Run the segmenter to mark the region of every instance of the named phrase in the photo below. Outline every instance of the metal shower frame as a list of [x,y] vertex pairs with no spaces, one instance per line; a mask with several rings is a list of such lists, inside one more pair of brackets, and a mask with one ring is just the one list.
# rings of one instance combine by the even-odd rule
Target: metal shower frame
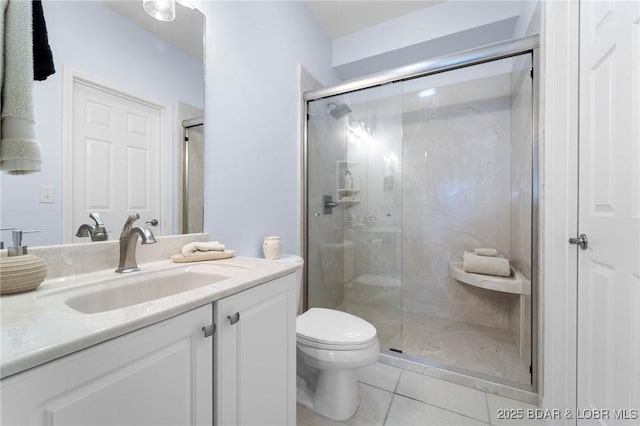
[[[333,96],[367,89],[390,83],[408,80],[526,54],[532,54],[532,180],[531,271],[531,361],[532,385],[524,389],[538,392],[540,373],[539,352],[539,262],[539,179],[540,175],[539,144],[539,35],[533,35],[527,37],[493,44],[482,47],[448,55],[345,82],[332,87],[304,92],[302,98],[302,148],[301,152],[302,200],[301,216],[300,220],[302,241],[301,245],[303,257],[306,261],[308,254],[308,202],[307,198],[308,190],[308,145],[307,132],[308,102]],[[304,309],[308,309],[308,268],[305,263],[303,278],[303,292],[302,297]],[[490,380],[499,383],[503,382],[492,378]],[[513,386],[522,387],[516,384],[505,383]],[[428,364],[428,360],[422,360],[423,363]]]

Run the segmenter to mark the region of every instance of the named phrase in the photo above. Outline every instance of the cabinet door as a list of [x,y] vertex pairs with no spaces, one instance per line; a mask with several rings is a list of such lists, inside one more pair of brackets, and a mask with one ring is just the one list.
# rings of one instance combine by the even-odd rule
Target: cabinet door
[[208,305],[62,358],[2,380],[1,421],[2,425],[164,425],[212,425],[213,384],[212,369],[213,340],[204,336],[202,327],[211,324],[213,318],[212,305]]
[[215,392],[216,397],[215,416],[217,426],[236,425],[274,425],[279,426],[295,424],[296,384],[296,348],[295,317],[297,306],[296,277],[292,274],[217,301],[214,307],[217,330],[216,334],[215,373],[216,377]]

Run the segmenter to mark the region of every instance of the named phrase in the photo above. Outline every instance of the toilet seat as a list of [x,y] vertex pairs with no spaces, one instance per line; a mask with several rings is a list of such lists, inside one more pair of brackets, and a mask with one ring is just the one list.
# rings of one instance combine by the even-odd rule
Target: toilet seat
[[376,337],[367,342],[358,344],[339,344],[341,345],[323,343],[307,339],[301,336],[297,336],[297,344],[316,349],[321,349],[331,351],[355,351],[364,349],[368,348],[374,345],[377,341]]
[[355,350],[370,347],[377,339],[377,333],[375,327],[365,320],[345,312],[321,308],[313,308],[298,317],[296,321],[297,341],[305,345],[321,349],[342,350]]

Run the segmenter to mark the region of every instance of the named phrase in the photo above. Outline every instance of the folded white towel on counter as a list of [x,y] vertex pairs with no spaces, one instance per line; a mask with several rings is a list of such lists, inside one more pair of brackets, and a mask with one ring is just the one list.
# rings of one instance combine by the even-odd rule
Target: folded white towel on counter
[[479,255],[480,256],[486,256],[493,257],[498,256],[498,252],[497,249],[493,248],[475,248],[475,254]]
[[195,242],[189,243],[183,246],[180,252],[186,257],[193,256],[201,252],[216,251],[225,251],[225,246],[218,241],[212,241],[210,242]]
[[511,273],[509,260],[503,257],[493,256],[480,256],[474,253],[469,252],[465,252],[463,256],[463,270],[466,272],[500,276],[510,276]]

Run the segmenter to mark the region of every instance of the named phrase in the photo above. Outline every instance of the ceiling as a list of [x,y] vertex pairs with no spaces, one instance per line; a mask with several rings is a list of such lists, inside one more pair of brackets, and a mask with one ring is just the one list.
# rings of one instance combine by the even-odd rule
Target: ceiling
[[[356,32],[370,26],[405,15],[441,3],[446,0],[315,0],[305,0],[312,13],[329,36],[334,39]],[[194,33],[193,28],[203,28],[204,22],[201,14],[177,4],[176,19],[171,25],[171,30],[167,30],[168,24],[151,19],[143,10],[141,1],[135,1],[101,0],[107,7],[147,30],[161,37],[195,57],[202,59],[202,35],[198,32]]]
[[334,39],[356,32],[370,26],[402,16],[443,2],[445,0],[433,0],[429,1],[419,0],[389,0],[385,1],[355,0],[342,1],[328,0],[305,0],[311,11],[329,36]]

